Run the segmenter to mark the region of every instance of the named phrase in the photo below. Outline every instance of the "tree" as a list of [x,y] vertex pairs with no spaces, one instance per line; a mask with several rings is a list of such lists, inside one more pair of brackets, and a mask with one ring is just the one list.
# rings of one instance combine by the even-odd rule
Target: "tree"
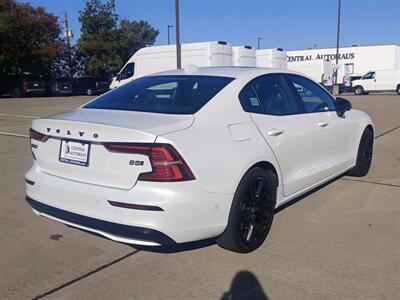
[[120,24],[120,48],[119,53],[121,57],[123,62],[126,62],[136,51],[140,49],[154,44],[155,40],[159,33],[159,30],[155,29],[146,21],[141,20],[137,21],[122,20]]
[[13,15],[11,12],[13,3],[9,1],[5,0],[0,0],[0,42],[1,40],[0,47],[0,75],[5,74],[16,68],[14,67],[15,61],[12,55],[8,52],[10,47],[13,43],[12,33],[13,31],[13,26],[14,20]]
[[20,74],[24,72],[29,72],[44,75],[49,75],[51,71],[54,61],[59,58],[62,53],[63,44],[59,36],[61,32],[57,17],[50,13],[47,13],[43,7],[34,8],[29,4],[25,4],[8,0],[0,0],[0,71],[4,74]]
[[86,63],[85,70],[88,75],[101,76],[110,76],[117,71],[123,61],[118,54],[119,44],[119,32],[117,28],[117,23],[118,17],[115,12],[115,4],[114,0],[110,0],[104,3],[100,0],[88,0],[84,9],[80,14],[79,20],[81,23],[81,35],[77,42],[78,52],[87,58]]
[[80,12],[79,20],[81,23],[81,35],[77,43],[78,52],[86,59],[85,70],[88,75],[112,77],[120,68],[138,49],[154,44],[159,31],[155,29],[147,22],[142,20],[136,21],[122,20],[118,27],[118,16],[115,12],[115,4],[114,0],[108,0],[104,2],[101,0],[87,0],[84,10]]
[[79,54],[75,45],[64,44],[62,55],[54,62],[52,69],[52,75],[55,77],[70,78],[75,76],[80,77],[85,76],[85,69],[86,59],[80,52]]

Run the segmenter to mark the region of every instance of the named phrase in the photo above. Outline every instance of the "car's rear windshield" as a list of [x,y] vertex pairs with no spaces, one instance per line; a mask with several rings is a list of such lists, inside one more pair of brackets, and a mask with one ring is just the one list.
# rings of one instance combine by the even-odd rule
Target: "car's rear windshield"
[[196,76],[186,75],[172,76],[168,76],[153,76],[140,78],[126,84],[101,96],[84,106],[84,108],[97,109],[123,110],[170,114],[194,114],[235,78],[212,76]]

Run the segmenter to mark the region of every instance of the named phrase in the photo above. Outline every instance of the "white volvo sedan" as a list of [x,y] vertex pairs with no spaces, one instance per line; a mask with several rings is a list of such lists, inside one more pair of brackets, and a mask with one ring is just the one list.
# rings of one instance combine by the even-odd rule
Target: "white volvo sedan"
[[368,172],[372,159],[374,128],[369,115],[352,108],[350,102],[342,98],[335,99],[322,87],[310,79],[298,73],[274,69],[227,67],[210,67],[164,72],[138,79],[101,96],[73,111],[33,121],[30,138],[34,164],[26,174],[27,201],[36,214],[105,236],[115,241],[148,246],[168,245],[215,237],[220,246],[233,251],[245,253],[256,249],[263,243],[270,229],[276,207],[346,172],[354,176],[364,176]]

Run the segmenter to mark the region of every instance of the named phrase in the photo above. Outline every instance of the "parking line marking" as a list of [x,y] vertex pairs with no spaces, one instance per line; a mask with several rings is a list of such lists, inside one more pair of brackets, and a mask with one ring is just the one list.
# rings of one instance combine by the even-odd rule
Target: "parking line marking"
[[1,114],[0,112],[0,116],[8,116],[13,117],[28,118],[34,119],[37,118],[41,118],[37,116],[24,115],[8,114]]
[[16,128],[29,126],[31,124],[26,124],[24,125],[9,126],[5,127],[0,127],[0,130],[2,130]]
[[399,125],[395,127],[375,137],[375,139],[377,139],[387,134],[396,130],[400,128],[400,125]]
[[62,109],[69,110],[72,108],[70,107],[42,107],[45,109]]
[[357,182],[372,184],[377,185],[387,186],[400,188],[400,185],[385,183],[370,181],[356,179],[346,178],[340,178],[341,180]]
[[18,137],[25,138],[29,138],[29,136],[27,135],[19,134],[4,132],[0,132],[0,135],[9,136]]
[[127,254],[110,262],[103,265],[96,269],[82,275],[51,290],[43,293],[33,298],[33,300],[35,300],[40,299],[56,292],[73,284],[100,271],[113,265],[131,256],[141,251],[139,250],[135,250]]

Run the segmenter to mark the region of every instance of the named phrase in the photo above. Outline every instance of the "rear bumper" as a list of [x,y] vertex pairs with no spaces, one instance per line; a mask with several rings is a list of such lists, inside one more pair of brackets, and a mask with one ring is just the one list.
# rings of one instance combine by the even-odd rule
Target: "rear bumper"
[[24,91],[27,93],[45,93],[46,91],[46,89],[44,88],[28,88]]
[[54,89],[53,94],[58,95],[70,95],[74,92],[71,90],[55,90]]
[[[26,183],[27,200],[37,214],[89,231],[97,233],[116,241],[134,244],[154,246],[175,243],[181,243],[210,238],[220,235],[226,227],[233,195],[229,194],[210,193],[202,189],[196,181],[169,183],[157,183],[138,181],[131,190],[107,187],[79,182],[58,177],[41,171],[35,163],[32,168],[26,173],[26,179],[31,183]],[[113,201],[135,205],[155,206],[161,208],[161,211],[153,211],[112,206],[108,201]]]
[[36,214],[79,228],[96,233],[117,241],[122,242],[152,246],[163,245],[173,245],[177,243],[164,234],[155,230],[139,227],[120,224],[97,219],[70,212],[47,205],[37,201],[27,196],[26,200],[33,209]]

